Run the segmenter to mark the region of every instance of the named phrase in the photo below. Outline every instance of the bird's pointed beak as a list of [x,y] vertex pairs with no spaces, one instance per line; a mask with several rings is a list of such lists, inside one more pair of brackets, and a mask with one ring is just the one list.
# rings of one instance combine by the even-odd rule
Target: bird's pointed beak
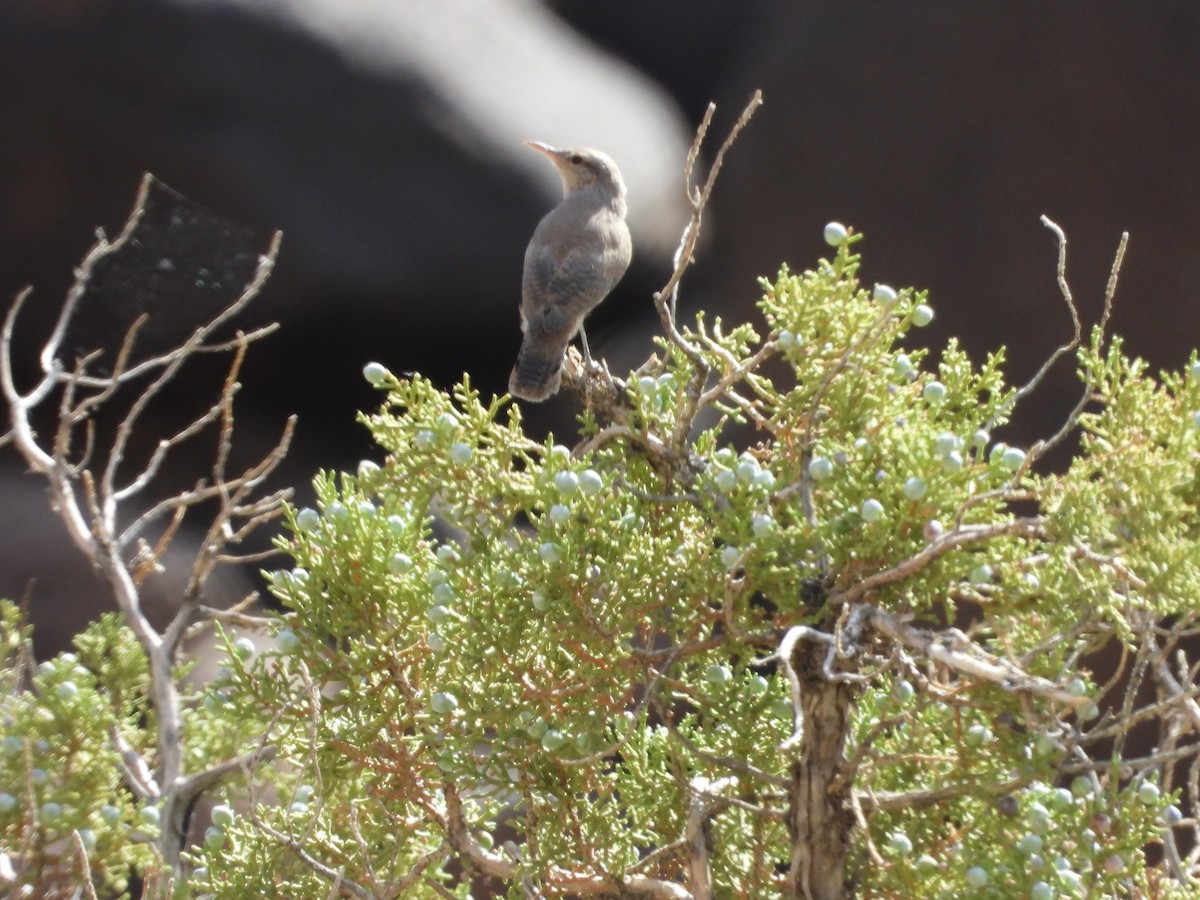
[[527,140],[523,143],[552,159],[556,159],[561,154],[560,150],[544,142],[533,140]]

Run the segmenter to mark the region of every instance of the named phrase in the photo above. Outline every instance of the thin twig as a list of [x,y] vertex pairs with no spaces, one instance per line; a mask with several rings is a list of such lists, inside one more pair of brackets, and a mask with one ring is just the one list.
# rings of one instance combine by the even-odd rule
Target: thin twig
[[284,834],[251,812],[250,817],[254,827],[292,852],[304,864],[323,878],[356,896],[368,900],[373,900],[374,895],[371,891],[348,878],[342,870],[336,869],[318,860],[304,848],[302,843]]
[[678,287],[684,273],[694,261],[694,252],[699,236],[703,212],[709,200],[726,153],[763,101],[761,91],[756,91],[716,154],[702,188],[694,187],[692,181],[695,162],[715,112],[715,104],[710,104],[699,127],[685,165],[685,188],[692,211],[691,219],[685,229],[675,256],[673,271],[662,289],[653,296],[665,331],[673,344],[680,348],[698,370],[707,371],[709,366],[698,350],[680,334],[676,326],[676,311]]
[[91,866],[86,847],[79,830],[73,830],[71,835],[73,847],[80,869],[80,880],[83,886],[84,896],[90,900],[98,900],[91,872]]
[[988,542],[1001,537],[1037,538],[1042,535],[1043,525],[1040,517],[1014,519],[993,525],[978,525],[960,524],[936,538],[919,551],[889,569],[878,572],[859,581],[842,590],[832,592],[827,601],[832,605],[837,605],[854,603],[888,585],[908,578],[953,550],[981,542]]
[[[112,383],[119,387],[160,369],[170,364],[179,350],[174,350],[163,354],[147,358],[117,375],[99,376],[81,376],[79,382],[82,387],[102,388]],[[205,343],[196,347],[190,352],[194,355],[223,354],[236,349],[242,339],[250,343],[254,343],[278,331],[280,323],[272,323],[247,332],[242,336],[224,341]]]
[[[1065,275],[1066,255],[1066,237],[1059,226],[1043,215],[1042,222],[1055,233],[1059,243],[1059,254],[1057,268],[1057,279],[1061,293],[1071,312],[1075,330],[1073,340],[1057,349],[1029,382],[1014,394],[1004,409],[1007,410],[1030,393],[1049,369],[1061,356],[1074,350],[1081,343],[1081,328],[1078,315]],[[1093,383],[1087,382],[1079,399],[1058,430],[1050,437],[1031,448],[1030,457],[1041,456],[1063,441],[1076,427],[1086,405],[1092,399]],[[1128,244],[1129,233],[1123,232],[1113,262],[1106,288],[1103,311],[1097,328],[1098,336],[1102,340],[1110,317],[1116,291],[1118,276]]]
[[[679,884],[636,874],[626,874],[618,881],[603,875],[567,871],[555,866],[549,866],[546,879],[547,887],[552,886],[556,892],[584,894],[624,894],[661,900],[693,900],[693,894]],[[517,875],[516,864],[503,855],[484,848],[470,832],[463,815],[462,802],[455,787],[448,783],[443,786],[447,832],[456,850],[489,876],[510,881]]]
[[685,231],[675,258],[674,270],[661,291],[655,297],[657,303],[661,297],[669,297],[671,318],[674,319],[678,285],[686,269],[694,262],[693,253],[699,236],[702,214],[710,196],[724,159],[725,154],[763,102],[761,90],[756,90],[718,151],[702,188],[693,187],[693,174],[700,148],[706,136],[716,109],[715,103],[709,104],[688,154],[685,166],[685,191],[693,211],[691,220]]
[[1067,249],[1067,239],[1061,227],[1043,214],[1041,223],[1054,233],[1058,242],[1058,255],[1056,267],[1056,280],[1062,297],[1071,317],[1073,332],[1070,340],[1056,349],[1046,360],[1030,380],[1013,394],[1005,408],[1010,409],[1032,392],[1058,360],[1078,347],[1082,338],[1082,323],[1066,275]]

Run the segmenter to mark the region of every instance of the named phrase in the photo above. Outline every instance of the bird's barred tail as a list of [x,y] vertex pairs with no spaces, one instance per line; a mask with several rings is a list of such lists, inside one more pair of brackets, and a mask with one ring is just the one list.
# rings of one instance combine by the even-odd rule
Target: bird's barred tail
[[556,393],[560,387],[563,358],[565,346],[556,343],[554,347],[547,346],[545,342],[535,342],[527,338],[522,344],[515,366],[510,375],[508,392],[514,397],[529,401],[542,401]]

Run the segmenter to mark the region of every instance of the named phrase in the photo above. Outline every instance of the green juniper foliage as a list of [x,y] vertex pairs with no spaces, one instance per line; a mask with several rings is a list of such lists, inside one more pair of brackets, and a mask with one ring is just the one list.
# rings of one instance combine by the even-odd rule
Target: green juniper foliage
[[153,871],[159,865],[150,841],[157,835],[157,809],[132,797],[122,785],[122,765],[114,734],[129,746],[153,756],[153,712],[148,703],[146,661],[136,641],[117,616],[108,613],[75,638],[76,651],[60,654],[29,672],[31,631],[15,605],[0,601],[0,735],[0,852],[14,858],[25,885],[47,890],[45,894],[14,892],[8,896],[60,896],[49,889],[52,885],[77,881],[80,869],[73,832],[89,857],[91,877],[103,896],[124,896],[131,873]]
[[[697,386],[697,359],[672,341],[626,384],[619,413],[583,411],[581,433],[568,443],[530,441],[515,404],[482,398],[467,380],[447,394],[421,378],[370,372],[388,399],[366,422],[387,458],[356,473],[318,477],[318,509],[295,511],[286,548],[296,567],[273,575],[274,592],[289,609],[281,649],[235,671],[236,719],[256,715],[291,763],[259,812],[277,832],[302,836],[306,852],[375,893],[468,892],[448,860],[478,855],[467,867],[499,876],[519,896],[523,878],[552,892],[589,878],[613,891],[629,875],[683,884],[688,876],[687,819],[701,784],[718,785],[706,800],[712,883],[724,894],[760,896],[780,890],[790,853],[783,786],[795,757],[793,707],[786,673],[768,659],[789,626],[836,627],[847,589],[916,557],[941,535],[975,528],[981,538],[935,555],[859,599],[881,609],[948,626],[966,606],[978,646],[1065,686],[1081,667],[1080,657],[1115,632],[1130,642],[1149,619],[1187,611],[1197,595],[1195,466],[1200,437],[1189,411],[1200,407],[1195,379],[1170,376],[1159,386],[1099,336],[1078,357],[1085,378],[1105,403],[1083,420],[1084,450],[1065,476],[1033,476],[1025,452],[990,439],[1014,409],[998,352],[976,367],[953,342],[933,366],[903,338],[931,314],[923,294],[862,287],[852,240],[812,271],[764,282],[765,344],[753,326],[700,320],[682,338],[714,375]],[[1069,766],[1086,759],[1097,706],[1059,702],[936,669],[882,641],[865,641],[844,665],[869,677],[856,685],[847,767],[868,828],[856,841],[851,873],[861,893],[956,897],[985,883],[998,896],[1126,891],[1150,882],[1140,848],[1158,839],[1171,798],[1147,767],[1114,779],[1102,764],[1070,789]],[[217,852],[204,852],[205,886],[231,896],[295,878],[295,891],[317,890],[322,878],[246,817]],[[1042,513],[1018,531],[1012,500],[1036,499]],[[732,423],[753,426],[755,443],[740,453],[728,437]],[[307,804],[286,803],[300,783],[317,786]]]
[[[1097,329],[1077,358],[1092,403],[1077,422],[1083,444],[1064,475],[1037,472],[1038,448],[1007,447],[992,435],[1021,409],[998,352],[976,365],[952,342],[933,360],[905,338],[933,315],[924,293],[860,284],[853,234],[813,270],[762,282],[761,323],[733,326],[701,316],[626,381],[577,379],[584,404],[578,435],[538,442],[525,434],[518,404],[481,396],[466,377],[451,393],[371,364],[364,372],[387,396],[379,412],[364,417],[384,460],[316,478],[316,509],[291,509],[281,547],[295,564],[267,575],[285,610],[271,643],[226,640],[224,670],[192,700],[187,723],[188,768],[271,744],[276,760],[209,792],[222,803],[199,847],[187,890],[211,897],[442,896],[619,895],[689,897],[707,880],[711,897],[761,897],[794,889],[793,788],[818,740],[795,704],[802,685],[825,681],[847,692],[849,719],[831,796],[845,796],[849,879],[861,897],[1193,896],[1192,868],[1171,839],[1194,751],[1181,725],[1140,739],[1134,728],[1182,707],[1190,674],[1174,657],[1200,596],[1200,367],[1155,379]],[[151,868],[146,846],[129,842],[137,805],[123,800],[120,832],[101,829],[96,812],[123,795],[105,729],[113,724],[144,745],[145,675],[126,653],[94,653],[77,678],[63,657],[1,703],[15,743],[4,742],[1,826],[6,853],[35,832],[46,854],[65,828],[89,827],[96,854]],[[35,747],[45,718],[72,714],[58,686],[71,677],[93,712],[70,746]],[[1127,653],[1126,681],[1091,674],[1103,647]],[[129,646],[110,621],[81,638],[80,657],[100,641]],[[27,787],[38,753],[55,753],[54,780]],[[60,803],[63,827],[46,822],[45,803]]]

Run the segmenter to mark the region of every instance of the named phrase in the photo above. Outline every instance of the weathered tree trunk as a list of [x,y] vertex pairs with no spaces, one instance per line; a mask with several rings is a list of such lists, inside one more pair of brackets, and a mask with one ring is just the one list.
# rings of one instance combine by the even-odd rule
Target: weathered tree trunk
[[801,686],[801,712],[803,724],[799,760],[792,766],[788,823],[793,848],[787,886],[788,896],[808,900],[838,900],[849,895],[846,872],[855,820],[850,805],[850,787],[848,783],[834,789],[845,762],[844,752],[849,726],[849,712],[853,689],[846,682],[830,682],[822,674],[822,664],[828,649],[825,645],[801,641],[796,644],[792,663]]

